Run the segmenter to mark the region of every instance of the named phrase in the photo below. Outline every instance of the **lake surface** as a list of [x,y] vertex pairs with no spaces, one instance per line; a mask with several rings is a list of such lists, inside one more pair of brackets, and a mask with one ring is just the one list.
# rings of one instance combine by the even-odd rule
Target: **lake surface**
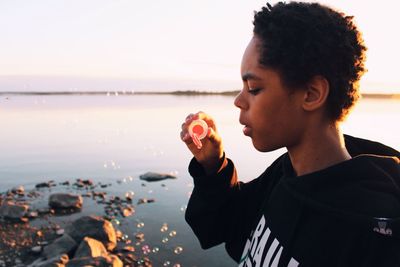
[[[39,182],[53,180],[61,182],[78,178],[92,179],[96,182],[108,182],[114,185],[108,189],[115,194],[123,195],[128,191],[135,191],[135,198],[143,197],[156,199],[154,203],[138,208],[135,215],[126,219],[132,235],[140,223],[144,223],[141,229],[146,235],[150,246],[158,246],[161,252],[151,257],[159,263],[169,262],[171,267],[177,262],[184,266],[233,266],[233,262],[225,253],[223,245],[204,252],[200,247],[196,238],[184,220],[184,211],[193,186],[192,180],[187,171],[191,155],[179,138],[180,127],[187,114],[201,110],[210,114],[216,119],[218,129],[224,141],[226,154],[234,160],[241,180],[248,181],[256,177],[278,156],[285,151],[281,150],[265,154],[255,151],[249,138],[242,135],[242,127],[238,122],[239,111],[233,104],[233,97],[216,95],[212,96],[136,95],[56,96],[49,95],[45,96],[0,96],[0,107],[1,138],[0,147],[0,193],[20,183],[29,189]],[[379,141],[398,149],[400,148],[400,104],[398,100],[363,99],[358,104],[343,126],[344,133]],[[164,181],[160,183],[147,183],[139,180],[139,175],[149,171],[175,173],[179,179]],[[162,242],[167,235],[160,230],[165,222],[169,227],[169,232],[173,230],[178,233],[167,242]],[[177,246],[184,249],[179,253],[173,252]]]

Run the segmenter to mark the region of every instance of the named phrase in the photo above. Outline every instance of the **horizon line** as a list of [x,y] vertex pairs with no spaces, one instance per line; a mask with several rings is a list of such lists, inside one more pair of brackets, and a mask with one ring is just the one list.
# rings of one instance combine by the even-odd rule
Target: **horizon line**
[[[66,95],[64,96],[73,95],[95,95],[118,96],[146,95],[180,95],[184,96],[191,95],[217,95],[234,96],[239,94],[240,90],[218,91],[191,90],[185,90],[163,91],[140,91],[114,90],[112,91],[8,91],[0,92],[0,96],[23,95],[27,96],[32,95],[60,95],[58,96]],[[386,99],[391,98],[400,99],[400,93],[361,93],[361,96],[367,98],[384,98]]]

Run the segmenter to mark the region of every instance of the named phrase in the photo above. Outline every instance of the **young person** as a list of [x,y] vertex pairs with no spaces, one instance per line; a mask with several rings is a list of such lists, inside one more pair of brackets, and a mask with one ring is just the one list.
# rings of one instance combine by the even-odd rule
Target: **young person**
[[[186,212],[186,218],[204,249],[223,243],[230,256],[243,266],[400,266],[400,177],[399,152],[382,144],[341,134],[339,126],[358,97],[358,82],[364,71],[365,48],[360,34],[350,17],[317,3],[292,2],[266,6],[254,16],[254,34],[243,56],[241,68],[243,88],[233,103],[240,109],[240,123],[244,125],[243,133],[250,137],[255,148],[265,153],[285,146],[288,152],[281,156],[257,178],[247,183],[238,182],[233,162],[225,156],[221,139],[217,132],[214,120],[208,115],[202,112],[190,114],[182,125],[181,138],[194,156],[188,168],[195,184]],[[188,127],[194,119],[202,119],[208,124],[209,130],[200,150],[188,132]]]

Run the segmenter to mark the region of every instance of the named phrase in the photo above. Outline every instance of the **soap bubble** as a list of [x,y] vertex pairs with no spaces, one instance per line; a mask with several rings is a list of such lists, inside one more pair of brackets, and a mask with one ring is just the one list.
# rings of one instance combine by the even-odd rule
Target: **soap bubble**
[[143,254],[145,254],[146,255],[150,253],[151,251],[150,247],[148,245],[144,245],[143,247],[142,245],[142,249],[141,247]]
[[138,228],[143,228],[144,227],[144,223],[142,222],[138,222],[137,227]]
[[165,232],[168,231],[168,224],[166,223],[164,223],[161,228],[160,230],[161,232]]
[[163,264],[163,266],[170,266],[170,261],[165,261]]
[[114,218],[114,219],[111,220],[112,223],[116,225],[120,225],[120,221]]
[[183,249],[183,248],[179,246],[175,248],[174,251],[175,254],[179,254],[182,253]]
[[154,247],[152,251],[154,253],[158,253],[159,252],[159,248],[158,247]]
[[172,237],[176,236],[177,232],[173,230],[173,232],[172,230],[169,234],[170,237]]
[[166,243],[170,240],[166,237],[165,237],[162,239],[162,243]]

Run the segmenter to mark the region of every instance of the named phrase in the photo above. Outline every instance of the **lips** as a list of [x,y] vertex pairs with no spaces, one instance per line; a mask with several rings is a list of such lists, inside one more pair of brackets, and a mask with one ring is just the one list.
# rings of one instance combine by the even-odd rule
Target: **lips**
[[250,127],[245,125],[243,129],[243,134],[247,136],[250,136],[251,134],[251,128]]
[[250,136],[251,132],[251,127],[246,124],[245,122],[240,119],[239,120],[240,124],[244,125],[243,132],[244,135],[249,136]]

